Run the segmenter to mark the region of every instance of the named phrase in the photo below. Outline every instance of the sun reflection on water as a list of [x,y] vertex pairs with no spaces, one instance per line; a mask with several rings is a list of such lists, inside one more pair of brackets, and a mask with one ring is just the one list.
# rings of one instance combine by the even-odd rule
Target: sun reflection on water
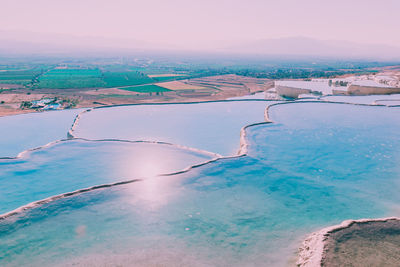
[[142,160],[141,163],[136,166],[137,170],[136,171],[139,177],[142,178],[153,178],[160,174],[161,174],[164,169],[163,167],[162,169],[162,162],[160,161],[154,162],[156,161],[152,160],[144,159],[146,160]]
[[127,192],[127,196],[130,202],[141,207],[146,207],[146,209],[155,211],[165,205],[171,200],[173,196],[176,196],[178,192],[176,187],[174,185],[176,181],[174,177],[164,176],[154,176],[156,177],[149,178],[140,182],[133,184]]
[[139,155],[136,153],[130,157],[126,157],[120,165],[131,178],[143,179],[140,182],[132,184],[126,192],[128,201],[137,205],[144,206],[151,210],[155,210],[166,204],[174,192],[171,187],[174,179],[173,177],[165,176],[160,176],[158,175],[168,173],[176,168],[177,163],[180,159],[175,157],[177,156],[172,153],[165,153],[164,151],[158,150],[150,150],[144,151]]

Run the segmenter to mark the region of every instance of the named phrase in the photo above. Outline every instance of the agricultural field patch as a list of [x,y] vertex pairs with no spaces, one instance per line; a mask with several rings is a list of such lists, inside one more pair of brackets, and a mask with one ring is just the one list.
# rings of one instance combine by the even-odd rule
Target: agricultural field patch
[[171,81],[169,82],[158,83],[155,85],[162,87],[172,90],[205,90],[210,89],[210,88],[202,86],[192,85],[179,81]]
[[151,78],[157,82],[163,82],[177,80],[181,79],[185,79],[188,77],[186,76],[179,75],[175,76],[167,76],[153,77]]
[[104,87],[104,81],[100,78],[79,78],[81,79],[76,78],[72,79],[50,79],[42,80],[37,84],[36,88],[43,88],[58,89],[79,88],[85,88]]
[[79,88],[104,87],[105,83],[102,78],[102,72],[98,69],[53,69],[41,75],[38,79],[38,83],[35,86],[35,88],[52,88],[56,89]]
[[132,91],[124,90],[116,88],[105,88],[103,89],[98,89],[86,91],[82,92],[82,94],[95,96],[100,95],[104,96],[105,95],[115,95],[113,94],[122,95],[130,95],[134,93]]
[[166,74],[149,74],[148,76],[151,78],[155,78],[170,77],[183,77],[188,75],[180,74],[168,73]]
[[126,95],[124,94],[109,94],[105,95],[99,95],[99,98],[102,99],[118,98],[123,99],[142,99],[146,97],[145,95],[141,94]]
[[2,70],[0,73],[0,83],[3,84],[18,84],[25,85],[32,82],[35,77],[40,74],[42,70],[36,69],[33,69],[29,70]]
[[81,77],[88,78],[92,77],[96,78],[100,77],[102,73],[99,69],[66,69],[56,68],[58,69],[53,69],[45,73],[41,76],[41,79],[60,79],[73,78],[77,78]]
[[[125,86],[146,84],[156,82],[145,74],[135,71],[102,71],[98,68],[92,69],[65,69],[59,68],[57,69],[53,69],[45,73],[39,77],[38,82],[35,87],[38,88],[55,88],[59,89],[74,88],[105,88]],[[117,68],[113,70],[123,70],[122,66]],[[113,68],[105,68],[110,70]]]
[[154,93],[163,92],[172,91],[166,88],[155,85],[144,85],[142,86],[135,86],[119,88],[121,89],[135,92],[144,93],[151,93],[156,92]]
[[149,83],[153,83],[155,81],[146,75],[140,72],[134,71],[126,71],[124,72],[104,72],[103,74],[103,78],[106,87],[117,87],[133,85],[137,85]]

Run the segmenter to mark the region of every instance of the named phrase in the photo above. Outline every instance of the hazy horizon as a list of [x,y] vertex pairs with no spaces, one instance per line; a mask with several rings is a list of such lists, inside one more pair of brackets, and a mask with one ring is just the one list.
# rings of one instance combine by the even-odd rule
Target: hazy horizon
[[100,51],[107,49],[117,49],[124,51],[135,49],[145,50],[227,52],[238,53],[283,54],[367,57],[370,52],[372,57],[400,58],[400,35],[396,34],[400,24],[396,14],[400,8],[400,2],[393,0],[380,1],[379,6],[375,1],[367,0],[343,1],[319,1],[315,0],[297,1],[293,0],[273,1],[252,0],[248,1],[207,0],[199,2],[178,0],[164,1],[159,0],[141,1],[116,0],[111,2],[103,0],[77,0],[63,1],[43,0],[34,1],[22,0],[18,1],[2,0],[3,11],[0,20],[0,48],[4,54],[9,51],[15,53],[26,52],[59,51],[67,47],[75,49],[91,47]]

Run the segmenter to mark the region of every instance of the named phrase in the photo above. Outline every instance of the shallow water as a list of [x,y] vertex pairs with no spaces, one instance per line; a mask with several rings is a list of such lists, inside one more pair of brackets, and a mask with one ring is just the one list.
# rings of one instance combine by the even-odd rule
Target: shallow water
[[[354,106],[342,104],[296,103],[270,107],[270,116],[276,123],[249,127],[247,138],[250,143],[249,156],[219,160],[181,175],[151,178],[141,182],[91,192],[55,201],[0,222],[0,257],[2,264],[15,266],[27,264],[40,265],[97,264],[107,262],[111,264],[148,264],[236,266],[281,266],[293,261],[296,249],[305,235],[311,231],[349,219],[398,215],[400,168],[398,164],[400,157],[400,142],[398,138],[400,127],[400,108]],[[118,166],[113,165],[114,161],[110,161],[110,170],[118,171]],[[79,172],[84,173],[88,171],[84,168]]]
[[392,94],[390,95],[378,95],[358,96],[330,96],[322,97],[321,100],[337,102],[341,102],[359,104],[366,104],[371,105],[376,104],[387,105],[391,105],[391,103],[381,103],[377,100],[400,100],[400,94]]
[[264,122],[264,111],[267,105],[277,103],[273,101],[232,101],[230,102],[218,102],[195,104],[139,105],[96,109],[82,115],[74,132],[74,136],[91,139],[98,139],[113,138],[129,140],[150,140],[163,141],[214,152],[223,155],[234,155],[239,151],[240,129],[250,123]]
[[[271,218],[287,212],[287,208],[267,194],[264,187],[258,188],[264,183],[245,180],[255,177],[248,170],[244,172],[238,168],[227,173],[243,177],[235,180],[222,174],[227,167],[250,165],[254,169],[268,171],[264,167],[259,165],[250,158],[244,158],[237,160],[226,160],[224,165],[215,165],[212,172],[201,172],[195,177],[167,177],[139,182],[134,186],[123,186],[97,192],[85,194],[69,199],[60,200],[30,212],[20,220],[9,225],[3,221],[0,229],[5,229],[6,235],[1,234],[0,250],[5,258],[4,263],[21,264],[30,263],[51,265],[55,262],[96,262],[96,255],[103,254],[116,261],[133,262],[141,258],[153,258],[154,250],[158,251],[156,262],[165,264],[169,257],[173,255],[169,264],[175,265],[177,257],[191,265],[207,264],[228,266],[241,264],[254,265],[278,260],[274,254],[291,240],[294,229],[289,222],[278,225]],[[4,246],[9,246],[11,241],[14,249],[4,250]],[[20,257],[16,254],[23,252],[24,257]],[[216,169],[220,175],[214,177]],[[284,254],[290,256],[290,251]],[[40,240],[47,240],[43,244]]]
[[[400,180],[400,169],[396,163],[400,158],[400,142],[395,133],[400,126],[400,109],[396,108],[356,106],[341,104],[305,103],[296,103],[294,104],[274,106],[269,111],[270,118],[278,123],[266,127],[260,126],[250,128],[251,142],[249,153],[270,165],[295,174],[302,173],[304,178],[324,184],[338,186],[344,191],[349,190],[348,195],[362,194],[363,198],[374,199],[377,203],[386,201],[391,202],[397,199],[397,185]],[[396,187],[388,187],[388,183],[396,186]],[[282,151],[287,151],[283,156]]]
[[28,203],[56,195],[98,185],[151,177],[160,174],[169,173],[181,170],[192,165],[213,159],[215,155],[180,149],[171,145],[144,143],[135,143],[112,141],[95,142],[80,140],[71,140],[57,143],[49,147],[23,154],[20,159],[0,160],[0,214],[10,211]]
[[0,131],[1,135],[0,144],[0,157],[15,157],[21,152],[25,150],[41,146],[53,141],[67,138],[67,133],[73,122],[77,114],[83,110],[81,109],[72,109],[70,110],[55,111],[47,112],[26,114],[10,116],[0,117]]

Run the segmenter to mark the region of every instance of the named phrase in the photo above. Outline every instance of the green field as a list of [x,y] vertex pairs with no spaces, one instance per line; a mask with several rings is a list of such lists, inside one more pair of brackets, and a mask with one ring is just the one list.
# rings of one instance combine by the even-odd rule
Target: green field
[[79,77],[86,78],[92,77],[96,78],[100,77],[102,74],[100,70],[98,69],[53,69],[41,75],[41,79],[58,79],[77,78],[81,78]]
[[104,82],[101,78],[75,78],[73,79],[48,79],[40,80],[40,82],[34,87],[39,88],[61,89],[76,88],[89,88],[104,87],[105,83]]
[[42,70],[38,69],[31,69],[29,70],[13,70],[1,71],[0,74],[0,83],[7,84],[19,84],[24,85],[32,82],[35,77],[40,74]]
[[144,85],[142,86],[135,86],[119,88],[120,89],[136,92],[143,93],[151,93],[156,92],[154,93],[162,92],[173,91],[166,88],[155,85]]
[[[141,85],[148,85],[160,82],[176,80],[188,78],[187,72],[178,71],[182,75],[174,76],[149,77],[150,74],[175,74],[177,73],[173,67],[163,66],[148,66],[148,62],[145,67],[140,67],[122,63],[108,64],[93,64],[71,63],[66,63],[62,65],[38,63],[40,64],[28,65],[24,64],[11,66],[9,65],[0,64],[0,83],[19,84],[33,89],[37,88],[54,89],[70,89],[93,88],[106,88],[121,87]],[[160,87],[151,86],[135,89],[145,92],[158,92],[167,91],[167,89],[160,89]]]
[[163,82],[177,80],[182,79],[186,79],[189,77],[181,75],[183,76],[173,76],[157,77],[153,77],[151,78],[157,82]]
[[78,88],[99,88],[116,87],[133,85],[137,85],[156,82],[145,74],[135,71],[105,71],[103,72],[97,68],[92,69],[53,69],[45,73],[39,77],[38,82],[35,86],[37,88],[51,88],[55,89]]
[[106,87],[117,87],[122,86],[137,85],[156,82],[154,80],[150,78],[146,75],[140,72],[134,71],[126,71],[124,72],[104,72],[103,74],[103,78],[106,85]]
[[53,69],[41,75],[38,79],[38,83],[34,85],[37,88],[52,88],[56,89],[77,88],[81,88],[104,87],[105,83],[102,78],[102,72],[98,69]]

